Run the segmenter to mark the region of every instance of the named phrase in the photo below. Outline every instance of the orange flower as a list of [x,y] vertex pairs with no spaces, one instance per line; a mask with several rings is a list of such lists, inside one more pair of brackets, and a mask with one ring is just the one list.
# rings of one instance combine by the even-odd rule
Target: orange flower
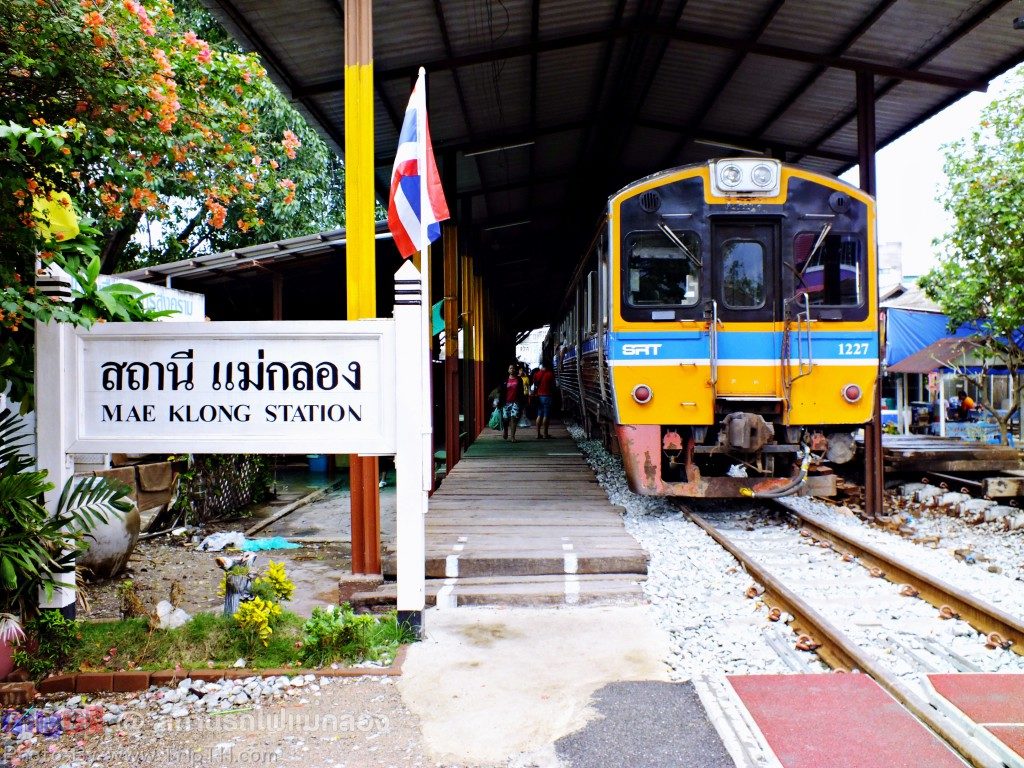
[[226,207],[217,202],[212,198],[208,198],[204,206],[212,213],[210,223],[214,228],[219,229],[223,227],[225,222],[227,211]]
[[92,11],[84,15],[83,20],[86,28],[90,28],[97,29],[104,24],[104,17],[98,11]]
[[283,138],[281,143],[286,155],[290,159],[295,159],[296,155],[296,150],[301,147],[301,143],[296,134],[290,130],[285,130],[283,133]]

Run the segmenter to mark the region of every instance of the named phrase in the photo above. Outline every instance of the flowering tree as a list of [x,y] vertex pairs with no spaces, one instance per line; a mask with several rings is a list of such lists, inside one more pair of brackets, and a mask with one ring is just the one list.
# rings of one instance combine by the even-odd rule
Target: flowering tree
[[[72,305],[58,306],[34,296],[34,261],[53,262],[81,276],[123,268],[337,227],[344,221],[340,162],[272,84],[255,55],[242,53],[195,0],[0,0],[0,201],[0,391],[12,384],[12,397],[31,403],[33,321],[52,318],[85,324],[98,319],[140,319],[145,313],[131,292],[87,289]],[[144,247],[137,233],[143,223],[156,241]]]
[[33,214],[33,202],[67,192],[67,202],[96,223],[103,270],[110,273],[132,261],[142,249],[131,241],[144,217],[159,231],[156,250],[161,260],[184,256],[269,227],[259,239],[307,232],[340,223],[339,166],[327,148],[274,87],[255,55],[242,53],[229,44],[207,42],[186,24],[200,13],[193,0],[185,4],[184,22],[166,0],[0,0],[0,93],[8,120],[0,135],[0,178],[13,196],[0,203],[0,252],[18,252],[23,270],[37,251],[46,249],[37,234],[40,216]]
[[[969,136],[946,147],[945,174],[948,180],[942,199],[945,210],[952,216],[953,227],[935,243],[941,248],[940,264],[920,281],[927,295],[939,303],[954,328],[976,320],[982,348],[976,353],[987,361],[980,374],[970,374],[965,367],[960,373],[974,380],[982,396],[979,401],[997,420],[1005,444],[1008,424],[1020,405],[1020,372],[1024,364],[1024,231],[1024,81],[1019,81],[1018,89],[985,109],[980,125]],[[1008,413],[1000,413],[985,399],[987,373],[992,366],[1007,370],[1018,386],[1010,386],[1011,405]]]

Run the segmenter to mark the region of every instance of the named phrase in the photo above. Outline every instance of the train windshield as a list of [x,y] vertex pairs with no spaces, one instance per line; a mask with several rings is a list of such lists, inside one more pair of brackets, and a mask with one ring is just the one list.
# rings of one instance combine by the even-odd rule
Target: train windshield
[[856,306],[862,304],[865,287],[865,271],[864,254],[860,238],[854,234],[832,233],[826,229],[819,232],[802,232],[795,235],[793,253],[795,277],[794,282],[794,294],[808,293],[811,306]]
[[699,301],[699,265],[700,241],[695,232],[672,230],[668,233],[661,231],[642,231],[630,233],[624,241],[628,280],[626,295],[628,304],[638,307],[692,307]]
[[725,305],[732,309],[755,309],[763,307],[765,302],[765,245],[756,240],[731,239],[724,242],[721,249],[722,277],[722,292]]

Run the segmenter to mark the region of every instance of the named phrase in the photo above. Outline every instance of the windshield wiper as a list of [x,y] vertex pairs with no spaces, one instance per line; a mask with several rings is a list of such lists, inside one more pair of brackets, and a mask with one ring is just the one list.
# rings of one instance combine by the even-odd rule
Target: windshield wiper
[[679,248],[693,265],[698,269],[702,269],[702,263],[673,231],[662,220],[657,223],[658,228],[664,233],[669,240]]
[[814,257],[832,228],[832,222],[826,222],[823,226],[821,231],[808,257],[800,271],[798,276],[802,278],[803,274],[812,262]]

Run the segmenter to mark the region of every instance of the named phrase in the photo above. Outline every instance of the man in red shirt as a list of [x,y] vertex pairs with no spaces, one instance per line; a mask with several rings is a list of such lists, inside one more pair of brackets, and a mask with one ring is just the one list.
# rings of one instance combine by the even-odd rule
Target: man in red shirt
[[538,409],[536,425],[538,438],[550,439],[549,430],[549,420],[555,384],[555,378],[552,372],[542,360],[534,375],[533,383],[538,400]]

